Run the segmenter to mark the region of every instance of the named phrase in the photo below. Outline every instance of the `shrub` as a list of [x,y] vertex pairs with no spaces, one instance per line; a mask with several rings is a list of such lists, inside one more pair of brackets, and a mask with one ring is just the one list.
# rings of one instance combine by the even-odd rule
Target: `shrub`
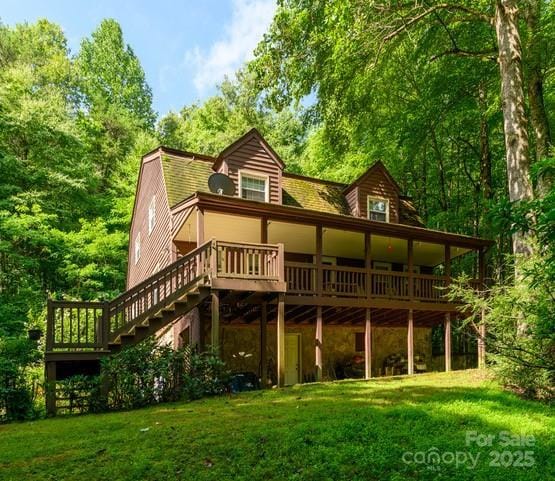
[[188,346],[175,350],[167,346],[156,345],[154,341],[148,340],[135,346],[125,348],[120,352],[102,361],[100,376],[75,376],[57,383],[60,397],[65,399],[62,410],[71,413],[131,409],[162,402],[176,401],[182,399],[198,399],[204,396],[221,394],[227,390],[229,376],[224,363],[213,349],[209,349],[205,352],[199,353]]
[[2,338],[0,342],[0,421],[5,422],[35,418],[38,414],[35,402],[39,381],[33,374],[33,369],[38,363],[40,359],[40,354],[35,343],[25,338]]

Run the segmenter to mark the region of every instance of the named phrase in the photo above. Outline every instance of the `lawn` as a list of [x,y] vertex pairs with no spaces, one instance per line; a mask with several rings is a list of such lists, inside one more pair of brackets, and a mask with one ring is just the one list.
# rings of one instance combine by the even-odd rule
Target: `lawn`
[[[314,384],[276,390],[262,391],[185,403],[166,404],[135,411],[59,418],[27,423],[0,426],[0,479],[17,480],[216,480],[233,479],[256,480],[401,480],[410,479],[489,480],[555,480],[555,421],[550,407],[521,399],[500,389],[479,371],[452,372],[401,378]],[[503,431],[535,437],[526,439],[527,446],[502,446],[499,442],[508,436]],[[495,436],[490,445],[466,444],[466,438],[475,434]],[[439,463],[422,461],[438,459]]]

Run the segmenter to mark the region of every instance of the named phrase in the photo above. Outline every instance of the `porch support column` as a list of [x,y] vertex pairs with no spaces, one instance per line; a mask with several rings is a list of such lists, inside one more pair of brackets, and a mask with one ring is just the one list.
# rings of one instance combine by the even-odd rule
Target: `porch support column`
[[213,349],[216,349],[219,354],[220,351],[219,347],[220,339],[220,321],[219,296],[215,292],[211,294],[211,344]]
[[266,388],[267,386],[267,321],[267,302],[263,302],[261,306],[260,331],[260,376],[262,388]]
[[197,242],[197,247],[204,243],[205,242],[204,231],[204,213],[202,209],[198,208],[197,209],[196,216]]
[[444,339],[445,347],[444,345],[445,359],[445,371],[447,372],[451,371],[451,366],[452,362],[451,356],[452,352],[451,348],[452,344],[451,335],[451,314],[446,312],[444,323]]
[[414,374],[414,335],[413,314],[413,310],[409,308],[408,313],[408,322],[407,345],[408,369],[408,374]]
[[321,381],[322,377],[323,365],[322,354],[323,328],[322,307],[317,305],[316,312],[316,325],[315,348],[315,357],[316,379],[317,381]]
[[277,315],[277,384],[279,387],[284,386],[285,376],[285,321],[284,316],[285,312],[284,303],[284,294],[278,294]]
[[372,358],[372,349],[371,344],[372,340],[371,335],[371,312],[370,308],[366,308],[365,311],[365,378],[369,380],[372,376],[372,368],[371,364]]
[[268,221],[267,217],[262,217],[261,220],[261,228],[260,237],[261,241],[259,241],[263,244],[267,244],[268,242]]
[[316,259],[317,275],[316,290],[318,295],[321,296],[323,292],[323,274],[322,261],[323,239],[323,230],[321,224],[316,227]]
[[371,234],[366,231],[364,239],[365,262],[366,278],[366,297],[369,299],[371,296],[372,290],[371,285],[372,287],[371,268]]
[[408,297],[412,300],[414,296],[414,262],[413,243],[413,239],[408,239],[407,244],[408,257],[407,261],[408,279]]
[[56,414],[56,362],[48,361],[50,362],[46,362],[45,368],[46,388],[45,396],[46,408],[46,412],[48,416],[55,416]]

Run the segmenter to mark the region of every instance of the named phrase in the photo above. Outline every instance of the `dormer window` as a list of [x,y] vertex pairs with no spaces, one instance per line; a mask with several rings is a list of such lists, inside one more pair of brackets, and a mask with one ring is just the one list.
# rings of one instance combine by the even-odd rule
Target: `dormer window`
[[268,202],[269,192],[268,193],[269,180],[267,176],[241,171],[239,178],[239,190],[241,198],[249,200],[252,200],[264,202]]
[[375,221],[389,222],[389,200],[381,198],[368,196],[368,219]]

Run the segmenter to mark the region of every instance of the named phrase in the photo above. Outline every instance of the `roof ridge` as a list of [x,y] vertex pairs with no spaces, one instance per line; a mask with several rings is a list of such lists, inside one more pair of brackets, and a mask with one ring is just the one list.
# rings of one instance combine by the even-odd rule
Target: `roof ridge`
[[296,178],[300,180],[304,180],[313,181],[326,184],[332,184],[339,187],[347,187],[348,184],[340,182],[324,179],[313,177],[295,173],[287,172],[283,171],[282,176],[285,177]]

